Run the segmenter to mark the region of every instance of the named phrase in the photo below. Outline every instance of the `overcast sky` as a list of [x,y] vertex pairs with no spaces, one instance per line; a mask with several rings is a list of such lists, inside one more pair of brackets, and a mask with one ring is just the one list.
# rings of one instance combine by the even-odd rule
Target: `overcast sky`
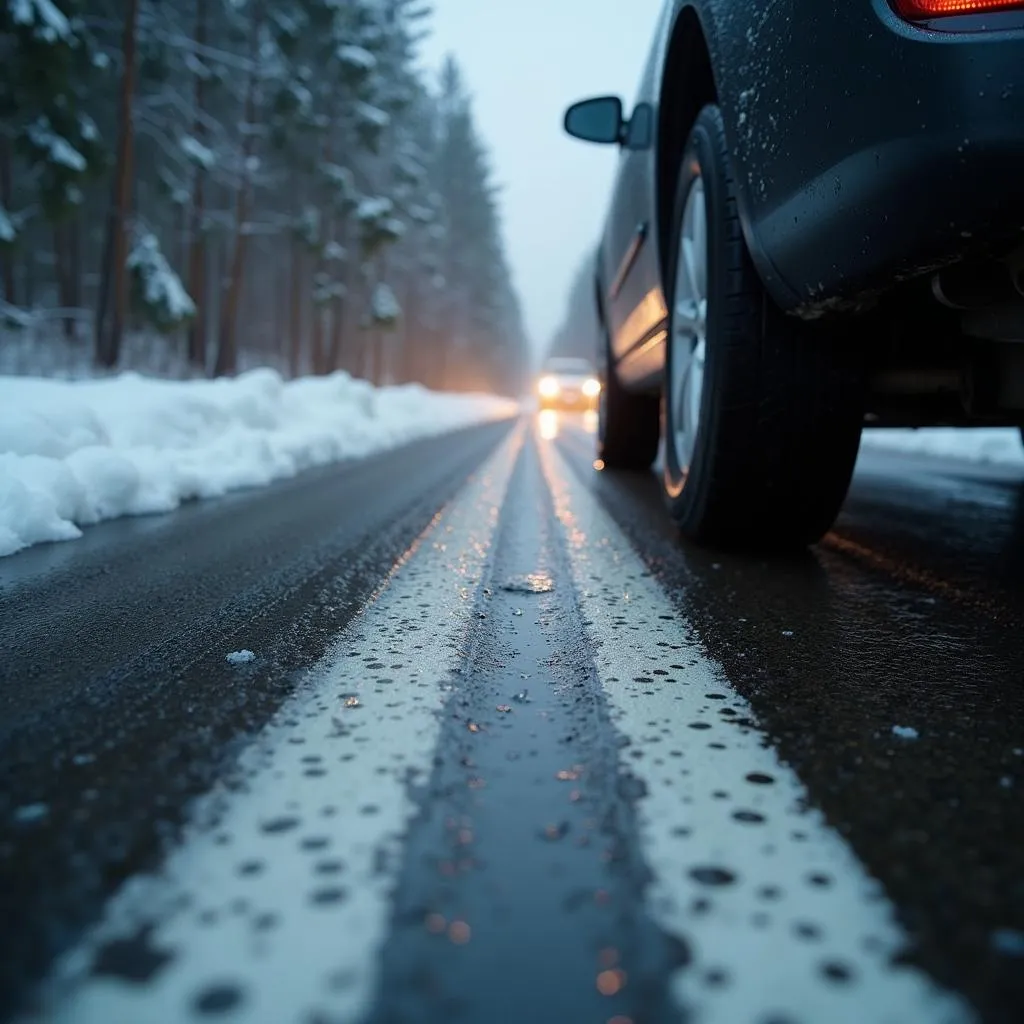
[[448,51],[457,58],[473,98],[477,124],[492,156],[495,180],[500,187],[506,246],[533,347],[545,347],[562,319],[568,287],[581,257],[596,244],[617,161],[617,150],[573,141],[561,132],[563,108],[578,98],[612,92],[633,100],[662,0],[433,0],[432,34],[422,47],[425,66],[437,70]]

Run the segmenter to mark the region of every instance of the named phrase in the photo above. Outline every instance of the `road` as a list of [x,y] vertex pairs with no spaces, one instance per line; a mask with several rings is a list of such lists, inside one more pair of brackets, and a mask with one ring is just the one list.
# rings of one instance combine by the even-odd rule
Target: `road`
[[1024,1019],[1024,642],[1020,629],[1024,559],[1024,474],[864,453],[844,513],[824,543],[795,560],[731,556],[682,545],[662,511],[655,477],[594,472],[591,424],[549,417],[480,427],[164,516],[102,524],[74,543],[31,549],[0,564],[0,1019],[109,1024],[174,1021],[575,1024],[1016,1021]]

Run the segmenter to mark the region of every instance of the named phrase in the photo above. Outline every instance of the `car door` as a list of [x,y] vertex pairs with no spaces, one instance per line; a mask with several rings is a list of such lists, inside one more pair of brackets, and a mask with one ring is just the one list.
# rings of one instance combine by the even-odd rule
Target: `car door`
[[[638,101],[631,114],[621,156],[613,197],[611,218],[606,231],[605,273],[606,307],[613,354],[625,379],[637,381],[657,371],[663,358],[663,329],[666,313],[662,290],[655,219],[656,189],[653,142],[656,113],[653,98],[656,94],[656,55],[653,50],[641,82]],[[660,25],[655,39],[660,39],[663,29]],[[671,5],[667,5],[663,18],[668,16]]]

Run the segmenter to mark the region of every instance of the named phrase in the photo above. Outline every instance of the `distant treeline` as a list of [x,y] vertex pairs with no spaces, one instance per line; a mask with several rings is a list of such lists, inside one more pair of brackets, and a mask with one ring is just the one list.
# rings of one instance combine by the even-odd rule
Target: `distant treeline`
[[589,250],[578,267],[568,299],[563,321],[550,342],[549,355],[587,357],[596,366],[600,344],[604,344],[595,303],[595,254]]

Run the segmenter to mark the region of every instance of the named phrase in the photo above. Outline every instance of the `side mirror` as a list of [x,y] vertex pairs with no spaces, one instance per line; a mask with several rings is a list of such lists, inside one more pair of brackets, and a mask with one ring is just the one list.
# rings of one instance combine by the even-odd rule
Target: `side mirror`
[[603,144],[620,144],[623,138],[625,126],[622,101],[616,96],[605,96],[580,101],[569,107],[564,118],[564,129],[571,136],[586,141]]

